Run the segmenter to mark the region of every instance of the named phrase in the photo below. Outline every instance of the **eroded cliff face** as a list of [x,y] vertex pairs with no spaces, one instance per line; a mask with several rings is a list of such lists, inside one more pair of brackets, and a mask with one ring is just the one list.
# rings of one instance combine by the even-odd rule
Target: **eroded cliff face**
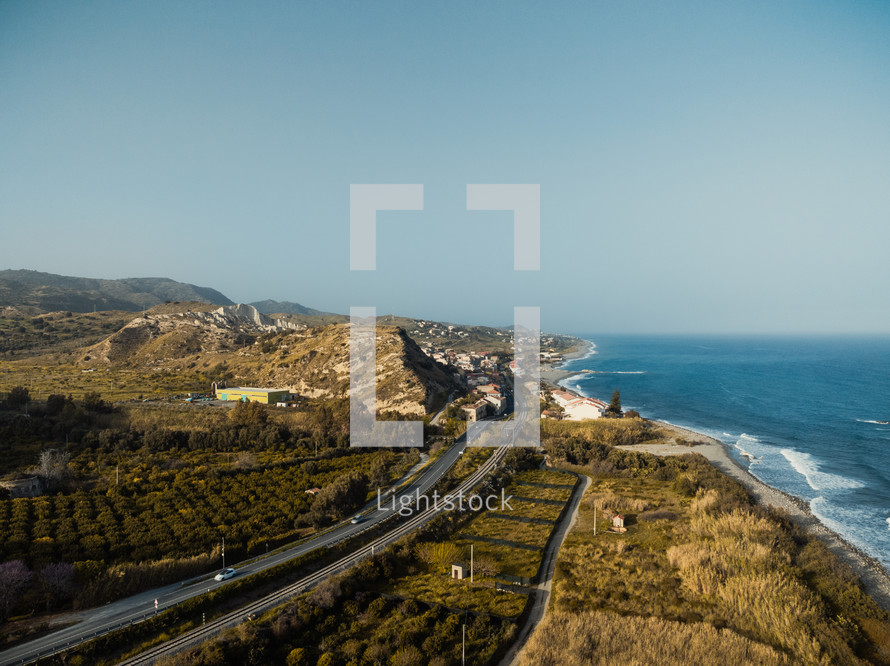
[[[349,323],[310,328],[264,316],[251,306],[237,305],[212,310],[157,314],[137,317],[99,343],[80,350],[75,355],[76,364],[84,368],[129,368],[151,371],[224,373],[230,385],[237,384],[290,389],[294,392],[309,397],[347,398],[349,394]],[[414,415],[425,414],[437,394],[448,394],[457,389],[454,379],[446,370],[425,355],[403,329],[393,326],[379,326],[377,330],[377,411],[393,411]]]

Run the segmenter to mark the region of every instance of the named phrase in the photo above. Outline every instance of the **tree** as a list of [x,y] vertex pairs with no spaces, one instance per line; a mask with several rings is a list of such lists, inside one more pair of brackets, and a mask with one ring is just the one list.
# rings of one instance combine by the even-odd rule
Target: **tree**
[[16,560],[0,564],[0,617],[7,618],[31,581],[33,574],[23,562]]
[[441,542],[437,543],[421,543],[416,546],[415,551],[418,557],[436,570],[443,571],[441,570],[449,571],[453,563],[463,560],[464,552],[460,547],[451,542]]
[[621,399],[619,390],[615,389],[613,393],[608,407],[606,411],[610,414],[616,416],[621,415],[622,411],[621,406]]
[[411,645],[400,648],[391,658],[391,663],[394,666],[420,666],[427,663],[422,653],[417,647]]
[[305,648],[299,647],[294,649],[287,655],[286,662],[286,666],[308,666],[309,660],[305,653]]
[[55,415],[61,413],[64,409],[67,403],[65,396],[61,394],[50,394],[46,401],[46,410],[49,415]]
[[38,574],[44,594],[46,598],[47,610],[56,602],[65,602],[74,594],[74,568],[71,564],[63,563],[56,563],[45,566]]
[[21,386],[13,387],[6,399],[6,402],[9,407],[16,409],[23,407],[30,401],[30,395],[28,389]]
[[368,491],[368,479],[366,475],[360,472],[353,472],[339,476],[321,490],[316,497],[311,509],[312,513],[324,516],[330,515],[336,518],[341,518],[364,504]]
[[110,411],[110,405],[102,399],[100,394],[97,392],[89,392],[83,397],[82,406],[88,411],[101,413]]
[[505,456],[505,465],[517,471],[536,469],[540,465],[540,460],[533,451],[523,447],[510,449]]
[[39,475],[45,479],[51,485],[55,484],[62,480],[66,473],[70,456],[68,452],[54,449],[48,449],[41,452],[39,459]]
[[474,571],[474,575],[480,577],[493,577],[497,572],[497,563],[493,558],[486,556],[481,556],[476,558],[473,564]]
[[342,589],[339,580],[331,576],[318,583],[309,596],[310,603],[327,610],[332,609],[342,595]]
[[373,460],[370,467],[370,483],[375,486],[380,487],[386,482],[388,477],[387,470],[387,463],[384,455],[378,455]]
[[268,420],[268,412],[259,402],[239,402],[229,413],[229,417],[235,425],[240,427],[247,426],[260,426],[265,425]]

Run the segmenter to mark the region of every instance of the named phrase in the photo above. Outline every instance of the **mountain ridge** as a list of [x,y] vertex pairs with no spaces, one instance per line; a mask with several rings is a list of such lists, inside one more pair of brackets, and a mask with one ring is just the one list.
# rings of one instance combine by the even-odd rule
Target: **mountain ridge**
[[[0,269],[0,308],[11,307],[34,309],[44,312],[85,312],[114,310],[136,312],[168,302],[198,302],[220,306],[234,306],[235,302],[216,289],[177,281],[167,277],[144,277],[112,279],[69,276],[26,269]],[[268,299],[251,303],[262,315],[283,314],[314,316],[328,316],[332,314],[287,301],[281,302]]]

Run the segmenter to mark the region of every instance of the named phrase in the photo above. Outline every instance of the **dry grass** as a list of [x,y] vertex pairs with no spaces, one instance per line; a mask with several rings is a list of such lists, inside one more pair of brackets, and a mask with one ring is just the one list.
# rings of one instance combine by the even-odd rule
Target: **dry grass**
[[521,516],[554,521],[558,518],[562,510],[561,506],[514,499],[507,501],[512,509],[498,510],[491,513],[495,514]]
[[621,616],[613,613],[601,612],[570,613],[559,611],[548,615],[532,636],[520,657],[519,666],[604,666],[627,665],[642,666],[688,664],[750,664],[779,665],[792,663],[788,658],[771,647],[750,640],[728,629],[718,629],[706,624],[685,624],[652,617]]
[[608,488],[601,492],[590,493],[584,500],[585,506],[591,507],[596,506],[600,511],[611,512],[611,516],[617,513],[640,513],[653,507],[651,502],[645,499],[630,497],[616,493],[612,490]]
[[[535,650],[525,663],[751,663],[752,645],[766,650],[761,663],[785,663],[783,654],[796,664],[861,663],[858,656],[880,654],[881,637],[889,625],[874,605],[843,588],[835,588],[825,582],[830,570],[817,570],[812,562],[800,560],[805,536],[794,534],[779,519],[750,505],[742,507],[733,495],[713,489],[702,489],[691,499],[682,495],[671,482],[645,477],[595,480],[581,504],[579,520],[559,554],[554,585],[554,607],[559,626],[546,625],[541,638],[534,636]],[[650,624],[612,634],[598,625],[609,627],[610,614],[649,616]],[[626,513],[631,519],[628,531],[620,536],[603,532],[609,511]],[[674,520],[634,521],[635,512],[653,507],[656,512],[673,514]],[[869,616],[879,619],[864,633],[857,622]],[[621,618],[618,624],[631,627],[639,618]],[[598,508],[598,529],[594,536],[593,507]],[[662,638],[649,642],[649,632]],[[577,657],[575,653],[594,655],[587,659]],[[826,552],[816,559],[834,558]],[[645,633],[646,641],[636,640]]]
[[485,515],[475,520],[467,529],[461,531],[465,534],[500,539],[542,548],[547,542],[552,526],[528,523]]
[[468,578],[460,581],[452,579],[448,574],[429,572],[404,577],[396,580],[388,588],[388,592],[402,597],[415,599],[424,603],[439,604],[452,609],[460,610],[464,609],[506,617],[516,617],[522,613],[528,600],[527,596],[520,594],[513,594],[496,590],[488,583],[477,580],[471,585]]
[[525,471],[518,475],[516,479],[531,483],[536,483],[566,486],[570,488],[574,487],[575,477],[553,470],[541,469],[543,470],[533,470]]
[[542,437],[551,440],[557,440],[563,438],[573,438],[586,442],[594,442],[608,445],[633,444],[649,440],[653,436],[648,422],[641,419],[600,419],[577,422],[542,419],[541,423]]
[[517,483],[513,483],[505,491],[507,495],[514,495],[527,498],[553,500],[564,502],[568,500],[571,495],[572,491],[571,487],[552,488],[533,485],[526,485]]

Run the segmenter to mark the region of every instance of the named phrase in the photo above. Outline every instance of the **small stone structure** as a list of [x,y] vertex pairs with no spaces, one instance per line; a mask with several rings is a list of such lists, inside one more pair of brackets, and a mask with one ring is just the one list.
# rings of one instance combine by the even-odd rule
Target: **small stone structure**
[[16,479],[0,481],[0,486],[8,491],[10,499],[36,497],[42,494],[43,488],[41,480],[36,476],[29,476]]
[[463,563],[453,563],[452,566],[452,579],[459,580],[463,580],[467,575],[467,566]]

